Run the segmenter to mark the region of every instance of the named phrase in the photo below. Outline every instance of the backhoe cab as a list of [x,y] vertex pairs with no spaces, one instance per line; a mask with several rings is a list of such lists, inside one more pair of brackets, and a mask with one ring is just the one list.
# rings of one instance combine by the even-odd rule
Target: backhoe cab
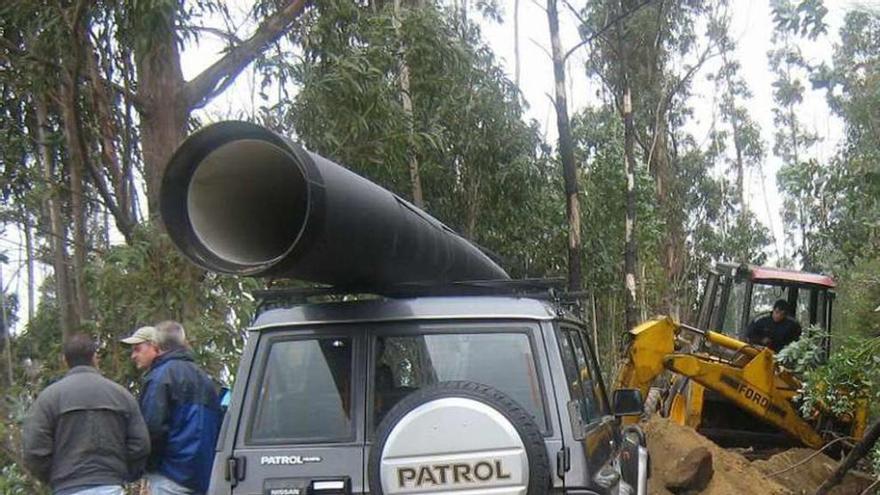
[[829,337],[835,283],[829,276],[780,269],[720,263],[710,272],[695,326],[663,317],[644,322],[629,332],[632,337],[625,361],[617,377],[616,388],[638,388],[646,397],[646,413],[659,411],[677,423],[690,426],[722,445],[758,447],[801,444],[816,448],[825,443],[828,432],[859,438],[863,433],[866,421],[866,404],[850,414],[837,415],[825,409],[810,417],[802,417],[796,399],[801,384],[799,378],[774,362],[775,353],[769,348],[747,342],[746,332],[750,322],[769,313],[775,301],[784,299],[804,328],[819,326],[827,332],[822,346],[827,357],[831,349]]
[[829,356],[831,343],[830,339],[835,282],[832,278],[826,275],[784,269],[725,263],[719,263],[709,271],[695,326],[701,329],[711,329],[748,343],[746,331],[751,322],[770,313],[776,300],[786,300],[791,311],[789,316],[797,320],[803,328],[820,327],[826,335],[823,345],[825,356]]

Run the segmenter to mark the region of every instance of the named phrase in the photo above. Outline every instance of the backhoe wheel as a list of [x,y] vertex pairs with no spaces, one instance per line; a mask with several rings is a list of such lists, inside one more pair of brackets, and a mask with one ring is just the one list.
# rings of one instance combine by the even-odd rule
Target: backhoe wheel
[[399,494],[433,492],[454,493],[459,492],[543,495],[549,492],[551,471],[543,436],[531,415],[514,401],[498,390],[475,382],[455,381],[425,387],[407,396],[391,409],[378,427],[376,439],[370,449],[368,469],[370,492],[374,494]]

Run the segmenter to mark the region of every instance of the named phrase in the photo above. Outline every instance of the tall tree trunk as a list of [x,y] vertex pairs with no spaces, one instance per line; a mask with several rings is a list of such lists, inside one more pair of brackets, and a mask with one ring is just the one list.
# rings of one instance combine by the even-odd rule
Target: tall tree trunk
[[467,198],[465,226],[465,237],[468,239],[475,239],[476,229],[479,217],[480,207],[481,183],[481,177],[477,169],[472,177],[464,186],[465,197]]
[[[136,130],[136,125],[133,118],[134,106],[132,101],[127,98],[124,102],[124,115],[122,125],[123,129],[121,141],[122,145],[122,178],[125,182],[124,187],[130,210],[127,215],[135,225],[139,222],[140,216],[135,176],[133,172],[133,158],[136,152],[133,143]],[[123,74],[124,88],[127,93],[131,94],[135,69],[133,67],[131,55],[125,55],[123,65]]]
[[13,382],[13,375],[12,356],[10,334],[10,330],[8,326],[8,316],[2,263],[0,263],[0,325],[2,325],[2,338],[5,369],[4,378],[5,385],[10,386]]
[[623,7],[619,2],[616,35],[618,74],[617,99],[624,127],[624,164],[626,181],[625,198],[624,276],[625,298],[624,312],[625,318],[624,333],[635,327],[638,323],[637,292],[637,270],[638,260],[637,241],[635,232],[636,226],[636,194],[635,187],[636,167],[634,147],[635,143],[635,131],[632,100],[632,92],[627,65],[629,61],[627,56],[629,47],[625,44],[622,21],[623,17]]
[[[743,146],[740,126],[735,103],[735,97],[732,92],[732,82],[728,71],[726,77],[728,96],[731,112],[731,126],[735,153],[736,183],[737,194],[740,204],[740,210],[738,218],[738,224],[740,235],[745,234],[747,226],[747,219],[748,207],[744,184],[745,166],[743,154]],[[750,260],[748,245],[743,242],[743,250],[739,253],[737,253],[740,263],[748,263]],[[728,63],[725,58],[724,63]]]
[[115,118],[112,112],[109,92],[99,70],[94,49],[90,42],[85,42],[86,60],[91,86],[91,101],[97,121],[101,147],[101,161],[110,178],[110,187],[107,186],[104,176],[91,162],[87,162],[89,172],[107,209],[113,216],[116,227],[130,244],[132,238],[132,233],[135,223],[135,218],[131,216],[130,197],[127,178],[119,159],[116,142],[119,131]]
[[559,24],[556,0],[547,0],[547,15],[550,33],[555,83],[555,106],[559,139],[559,152],[562,165],[569,235],[568,236],[568,287],[570,291],[578,291],[582,288],[581,237],[581,225],[579,199],[579,190],[572,138],[567,106],[565,66],[565,62],[559,34]]
[[514,11],[513,15],[514,31],[514,44],[515,66],[515,83],[518,89],[520,87],[520,72],[521,64],[520,50],[519,15],[519,10],[520,0],[514,0]]
[[25,240],[26,271],[27,273],[27,289],[28,305],[27,307],[28,321],[32,321],[35,315],[35,294],[34,253],[34,248],[31,217],[29,212],[24,208],[22,208],[22,228],[24,232]]
[[[413,203],[420,208],[424,208],[424,200],[420,174],[419,162],[414,149],[414,120],[410,86],[410,70],[406,58],[406,47],[401,44],[404,53],[401,53],[399,73],[400,97],[405,118],[407,122],[408,143],[407,148],[409,176]],[[393,1],[395,31],[400,35],[400,22],[401,13],[400,0]],[[418,8],[418,1],[414,6]]]
[[[66,234],[62,218],[60,202],[55,192],[50,192],[45,199],[45,207],[48,213],[49,221],[49,240],[51,248],[55,287],[55,293],[59,309],[60,326],[62,331],[62,337],[65,341],[80,324],[78,319],[73,298],[68,269],[68,257],[66,249]],[[42,170],[43,179],[46,184],[55,184],[53,152],[49,149],[49,140],[47,132],[49,128],[48,116],[45,101],[38,97],[35,106],[37,126],[37,144]]]
[[72,223],[73,254],[72,258],[74,298],[80,322],[89,318],[89,303],[85,280],[86,253],[88,249],[87,232],[86,192],[84,173],[86,168],[87,152],[81,131],[76,88],[77,82],[75,73],[60,86],[60,100],[64,134],[69,158],[68,174],[70,195],[70,212]]
[[638,314],[636,298],[637,294],[637,282],[636,277],[638,260],[637,253],[637,241],[635,235],[636,218],[635,165],[634,145],[635,131],[633,118],[631,90],[625,76],[624,78],[623,104],[622,104],[624,128],[624,153],[626,184],[625,231],[624,261],[625,289],[625,331],[634,328],[638,322]]
[[176,1],[158,6],[155,18],[163,19],[163,24],[154,29],[147,43],[136,44],[135,65],[138,78],[138,91],[136,98],[139,108],[143,156],[147,187],[147,197],[150,219],[156,225],[161,225],[158,208],[161,182],[169,159],[186,135],[189,116],[194,109],[202,107],[231,84],[240,72],[270,45],[286,32],[305,7],[307,0],[293,0],[282,5],[277,12],[265,18],[251,37],[228,50],[223,57],[188,82],[183,79],[176,35],[178,6]]
[[655,133],[650,154],[651,160],[650,166],[655,179],[655,187],[657,202],[666,225],[666,235],[663,242],[662,262],[666,279],[663,285],[662,298],[662,304],[665,312],[677,318],[679,314],[679,301],[677,290],[680,285],[684,264],[685,237],[680,207],[676,200],[674,185],[675,175],[672,164],[670,163],[665,108],[656,117]]
[[601,370],[602,365],[600,357],[602,355],[598,353],[599,346],[598,337],[598,320],[597,311],[598,311],[596,298],[594,290],[590,290],[590,306],[593,347],[594,350],[597,354],[597,359],[600,361],[599,364]]
[[166,19],[167,25],[161,27],[154,32],[149,42],[140,44],[141,48],[135,52],[136,68],[138,76],[138,96],[144,107],[140,113],[142,147],[147,189],[147,200],[149,215],[156,225],[161,225],[159,218],[159,192],[165,168],[172,154],[182,142],[186,134],[186,126],[189,113],[183,94],[184,81],[180,63],[180,57],[173,29],[176,19],[175,15],[169,15]]

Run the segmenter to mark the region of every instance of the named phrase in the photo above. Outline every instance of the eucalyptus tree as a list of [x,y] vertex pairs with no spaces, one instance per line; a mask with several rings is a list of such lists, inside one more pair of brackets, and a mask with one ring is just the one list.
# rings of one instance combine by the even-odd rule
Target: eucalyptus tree
[[[632,328],[638,323],[637,306],[637,275],[638,253],[636,235],[636,192],[635,185],[636,167],[634,145],[636,137],[633,116],[633,98],[631,56],[635,44],[634,33],[630,26],[630,21],[627,17],[636,14],[638,9],[633,2],[594,2],[586,8],[586,18],[582,19],[583,29],[588,37],[597,41],[597,48],[588,68],[588,74],[599,76],[614,96],[614,103],[621,117],[624,136],[623,141],[623,167],[625,174],[625,201],[624,264],[623,277],[626,297],[624,306],[625,328]],[[602,36],[607,19],[613,19],[613,35]]]
[[[617,336],[626,331],[624,319],[619,317],[625,310],[628,289],[620,283],[625,261],[619,254],[625,250],[627,222],[620,212],[626,210],[627,196],[621,193],[627,183],[627,171],[619,165],[624,159],[624,125],[610,101],[599,106],[582,110],[573,116],[572,124],[575,158],[582,167],[580,175],[584,194],[581,212],[584,237],[584,259],[589,260],[589,277],[584,280],[584,287],[588,293],[587,306],[597,346],[609,352],[599,354],[614,355],[617,351]],[[638,229],[632,233],[642,244],[650,244],[659,227],[652,199],[653,181],[645,168],[636,168],[633,183],[639,218]]]
[[169,156],[189,131],[191,113],[225,90],[238,74],[270,45],[290,30],[296,18],[307,8],[305,1],[293,1],[277,9],[272,2],[258,2],[248,16],[257,26],[251,37],[239,42],[233,33],[225,55],[191,80],[184,80],[179,60],[183,42],[196,42],[203,16],[230,18],[224,2],[171,1],[37,2],[14,0],[0,6],[0,60],[7,69],[0,76],[5,93],[14,95],[21,103],[29,149],[19,166],[41,165],[48,219],[45,237],[52,247],[64,334],[92,318],[87,269],[99,241],[106,245],[110,235],[100,219],[109,211],[116,229],[130,243],[139,220],[137,176],[145,177],[148,211],[156,220],[159,181]]
[[559,14],[556,0],[548,0],[546,9],[551,45],[551,52],[554,75],[554,104],[557,122],[559,159],[562,165],[568,229],[568,287],[571,292],[580,291],[583,282],[581,229],[579,188],[574,152],[566,89],[566,76],[565,71],[566,55],[563,51],[559,31]]
[[880,95],[876,92],[880,84],[880,12],[857,8],[847,13],[839,32],[840,40],[834,47],[831,63],[815,69],[812,75],[813,84],[827,90],[827,100],[833,113],[843,121],[845,131],[843,141],[829,164],[823,201],[830,206],[829,227],[818,233],[822,243],[821,264],[834,270],[841,280],[839,294],[841,314],[839,329],[845,334],[866,337],[877,334],[880,330],[875,310],[880,300],[880,212]]
[[[720,97],[717,107],[720,124],[717,128],[713,123],[712,139],[708,155],[723,164],[725,176],[734,175],[733,188],[721,186],[722,201],[718,208],[721,216],[718,226],[723,240],[723,247],[718,254],[725,259],[735,259],[742,263],[759,262],[765,257],[763,253],[769,233],[756,219],[750,209],[745,184],[745,178],[748,171],[758,169],[764,158],[764,147],[759,126],[749,114],[748,104],[752,97],[751,89],[741,74],[741,63],[735,59],[736,43],[730,36],[730,18],[725,4],[722,15],[710,20],[708,33],[718,48],[720,56],[720,68],[706,77],[715,84],[715,91]],[[728,221],[727,216],[735,216],[734,221]]]
[[[587,68],[588,74],[601,80],[615,97],[614,101],[624,123],[624,155],[626,168],[634,169],[637,158],[644,162],[655,182],[654,196],[663,221],[664,236],[658,250],[664,275],[659,283],[664,311],[677,312],[687,264],[687,211],[682,206],[682,192],[689,187],[681,182],[684,177],[677,142],[682,137],[682,127],[690,112],[686,103],[693,77],[715,53],[713,42],[702,42],[698,32],[702,20],[715,15],[716,3],[628,1],[589,2],[584,11],[582,32],[586,40],[596,38],[593,55]],[[627,307],[627,325],[636,324],[636,253],[642,256],[651,254],[645,249],[636,250],[633,234],[625,249],[625,279],[630,297]],[[627,217],[635,223],[635,197],[627,202]],[[635,196],[634,178],[637,174],[631,171],[626,194]],[[608,35],[602,35],[607,25],[613,26]]]
[[[807,129],[797,114],[798,107],[803,103],[808,65],[797,42],[800,29],[798,6],[790,0],[774,0],[771,4],[776,22],[773,38],[774,48],[768,52],[769,67],[775,78],[773,85],[773,116],[775,127],[773,153],[782,160],[782,165],[777,174],[777,182],[785,197],[783,203],[783,220],[788,238],[798,246],[795,253],[800,259],[804,269],[816,269],[816,241],[817,232],[827,217],[828,207],[822,200],[825,196],[822,189],[827,185],[824,166],[810,156],[811,149],[818,140],[818,136]],[[815,27],[807,31],[810,36],[818,36],[825,28]]]
[[[37,36],[37,5],[28,5],[16,10],[15,5],[6,4],[0,10],[3,33],[0,55],[3,70],[0,74],[0,84],[4,97],[0,120],[4,129],[2,150],[4,170],[4,202],[7,212],[15,210],[21,228],[28,232],[33,217],[35,228],[49,244],[52,262],[57,274],[55,278],[63,335],[69,334],[87,316],[83,310],[89,306],[84,288],[86,245],[84,236],[75,236],[70,226],[84,227],[89,190],[85,188],[81,176],[71,172],[70,162],[58,145],[64,141],[59,110],[50,113],[49,108],[59,109],[61,100],[57,77],[61,71],[61,59],[57,49],[68,32],[66,20],[59,16]],[[36,211],[40,202],[46,211],[45,220]],[[51,65],[51,72],[45,70],[45,65]],[[57,16],[58,10],[48,9]]]
[[827,233],[826,242],[835,249],[837,259],[831,261],[847,266],[862,258],[866,261],[880,259],[880,205],[880,95],[876,92],[880,84],[880,11],[856,10],[847,13],[840,31],[840,41],[835,47],[831,66],[823,66],[816,70],[812,77],[814,84],[827,89],[828,102],[833,112],[842,119],[846,130],[843,144],[833,162],[828,190],[832,206],[831,221],[832,227]]
[[154,220],[158,218],[158,192],[163,172],[172,153],[187,135],[190,116],[194,110],[202,107],[227,88],[241,72],[271,44],[284,35],[306,8],[306,0],[296,0],[273,7],[274,2],[258,2],[252,12],[259,25],[247,39],[231,44],[222,57],[190,80],[184,79],[181,66],[180,45],[199,12],[225,9],[223,2],[198,2],[194,5],[179,1],[131,2],[124,11],[120,24],[120,33],[124,38],[125,46],[133,48],[135,70],[137,77],[137,91],[125,95],[134,101],[140,120],[141,143],[147,189],[147,197],[150,214]]
[[[316,15],[305,18],[302,59],[272,61],[279,74],[291,74],[300,91],[291,100],[266,110],[267,116],[279,111],[280,119],[267,121],[287,133],[291,128],[306,147],[333,159],[401,195],[412,198],[408,162],[413,151],[418,160],[426,210],[452,227],[504,257],[517,274],[559,273],[556,213],[550,210],[560,195],[551,191],[552,164],[545,158],[536,124],[525,124],[518,89],[504,74],[473,24],[464,20],[460,10],[430,3],[395,13],[392,5],[364,6],[357,2],[341,0],[316,5]],[[404,52],[408,68],[412,117],[408,116],[399,89],[399,58]]]

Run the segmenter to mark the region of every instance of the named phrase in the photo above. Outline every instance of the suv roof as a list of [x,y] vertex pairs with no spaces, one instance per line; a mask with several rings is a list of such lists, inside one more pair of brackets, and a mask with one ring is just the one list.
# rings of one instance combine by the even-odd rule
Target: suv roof
[[381,299],[297,305],[284,308],[267,310],[258,316],[251,329],[256,330],[305,325],[309,326],[353,322],[379,322],[438,319],[491,319],[508,318],[546,320],[560,317],[574,320],[573,316],[560,306],[548,301],[524,297],[496,296],[445,296],[402,299]]

